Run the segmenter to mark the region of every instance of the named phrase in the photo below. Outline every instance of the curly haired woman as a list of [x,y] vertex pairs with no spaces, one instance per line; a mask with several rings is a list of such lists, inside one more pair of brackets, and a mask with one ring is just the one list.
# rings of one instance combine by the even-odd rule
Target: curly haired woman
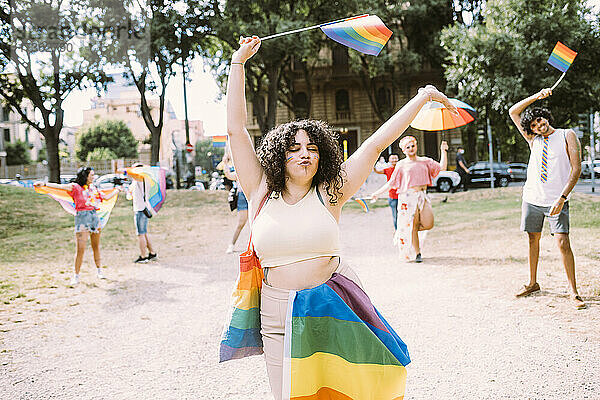
[[[277,126],[265,136],[256,153],[246,127],[247,116],[245,90],[244,63],[257,52],[261,44],[260,38],[255,37],[240,38],[240,48],[233,54],[227,92],[227,119],[230,144],[238,179],[249,201],[253,244],[265,273],[261,296],[261,331],[270,385],[275,399],[290,398],[289,371],[290,360],[284,357],[284,338],[287,323],[291,322],[291,311],[288,305],[291,294],[304,294],[322,307],[328,301],[319,297],[319,290],[339,284],[355,287],[361,301],[369,301],[355,272],[341,259],[338,224],[343,206],[366,180],[381,152],[403,133],[421,108],[429,100],[440,101],[450,109],[454,109],[445,96],[431,85],[421,89],[418,94],[374,133],[344,162],[339,148],[337,136],[326,123],[312,120],[294,121]],[[356,376],[344,374],[344,378],[351,381],[350,385],[357,390],[367,390],[371,398],[386,398],[382,387],[359,388],[364,382]],[[323,379],[327,367],[323,366],[315,376],[314,367],[310,378],[324,391],[332,391],[332,387],[324,388]],[[358,346],[358,341],[340,344],[340,351]],[[326,342],[336,338],[336,332],[330,332]],[[390,327],[391,332],[401,345],[406,347]],[[397,385],[398,390],[404,391],[404,381]],[[376,378],[385,379],[382,368]],[[411,361],[406,353],[403,365]],[[305,334],[324,334],[320,331]]]

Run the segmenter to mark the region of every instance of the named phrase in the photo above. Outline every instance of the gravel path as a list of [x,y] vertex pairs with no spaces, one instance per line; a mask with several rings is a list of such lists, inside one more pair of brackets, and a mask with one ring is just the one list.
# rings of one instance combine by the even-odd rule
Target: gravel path
[[[409,365],[406,399],[600,399],[600,299],[584,281],[590,275],[598,276],[596,260],[578,260],[578,274],[589,309],[577,311],[566,301],[566,280],[551,238],[542,239],[541,295],[516,300],[512,294],[526,278],[526,242],[516,226],[512,232],[496,232],[488,228],[485,238],[457,222],[455,227],[435,228],[428,237],[422,265],[399,263],[391,243],[392,229],[388,208],[378,208],[369,213],[345,211],[341,224],[344,254],[357,271],[374,303],[407,343],[413,362]],[[217,363],[218,343],[236,273],[236,256],[223,253],[235,220],[225,213],[223,221],[182,221],[180,231],[153,235],[159,250],[159,261],[143,265],[130,264],[124,255],[105,251],[108,264],[120,266],[106,270],[110,280],[98,282],[92,274],[87,253],[81,285],[73,289],[60,286],[50,293],[37,292],[37,302],[22,302],[18,308],[0,309],[0,399],[271,399],[262,356],[221,364]],[[463,242],[447,242],[457,237],[455,228],[461,229]],[[244,230],[238,248],[248,240]],[[62,276],[65,286],[69,276]]]

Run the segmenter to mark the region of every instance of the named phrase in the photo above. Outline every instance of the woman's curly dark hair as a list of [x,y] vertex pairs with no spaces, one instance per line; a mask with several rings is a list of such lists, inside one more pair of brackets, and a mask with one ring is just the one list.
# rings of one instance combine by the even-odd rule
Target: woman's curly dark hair
[[317,145],[319,150],[319,161],[317,171],[312,181],[312,187],[317,186],[323,183],[331,204],[337,204],[338,198],[342,194],[340,190],[343,184],[341,168],[343,158],[338,139],[338,134],[332,130],[330,126],[323,121],[304,119],[282,124],[274,128],[265,135],[257,151],[257,155],[266,175],[268,190],[278,195],[284,190],[286,178],[285,173],[286,160],[285,156],[288,149],[295,141],[295,135],[300,130],[307,132],[309,139]]
[[552,115],[550,111],[545,108],[535,107],[524,111],[521,117],[521,126],[525,131],[531,135],[536,135],[531,129],[531,123],[535,121],[539,117],[545,118],[551,126],[555,123]]
[[78,184],[83,187],[83,186],[87,184],[87,180],[89,175],[93,168],[89,167],[82,167],[78,169],[76,179],[75,177],[74,182]]

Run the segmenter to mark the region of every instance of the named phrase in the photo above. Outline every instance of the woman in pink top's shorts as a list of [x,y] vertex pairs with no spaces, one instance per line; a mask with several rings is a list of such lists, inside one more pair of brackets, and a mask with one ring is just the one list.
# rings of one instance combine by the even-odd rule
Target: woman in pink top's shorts
[[397,227],[394,237],[394,243],[398,246],[401,257],[407,260],[414,258],[415,262],[422,262],[421,251],[421,243],[424,239],[427,231],[434,227],[434,218],[430,200],[426,193],[427,186],[432,186],[432,180],[443,170],[447,169],[447,153],[448,147],[447,142],[442,141],[440,163],[430,158],[417,156],[417,139],[412,136],[406,136],[400,142],[400,147],[406,157],[397,163],[396,167],[389,181],[370,196],[375,200],[381,195],[389,190],[396,190],[398,194],[398,206]]

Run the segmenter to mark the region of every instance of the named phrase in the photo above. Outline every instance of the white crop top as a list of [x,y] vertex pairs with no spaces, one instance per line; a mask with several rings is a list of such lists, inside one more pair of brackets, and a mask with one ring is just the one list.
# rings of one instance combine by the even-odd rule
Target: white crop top
[[281,194],[277,197],[272,196],[267,201],[252,225],[252,240],[254,248],[263,268],[276,267],[323,256],[340,256],[339,227],[337,222],[320,200],[314,187],[295,205],[290,205],[285,202]]

